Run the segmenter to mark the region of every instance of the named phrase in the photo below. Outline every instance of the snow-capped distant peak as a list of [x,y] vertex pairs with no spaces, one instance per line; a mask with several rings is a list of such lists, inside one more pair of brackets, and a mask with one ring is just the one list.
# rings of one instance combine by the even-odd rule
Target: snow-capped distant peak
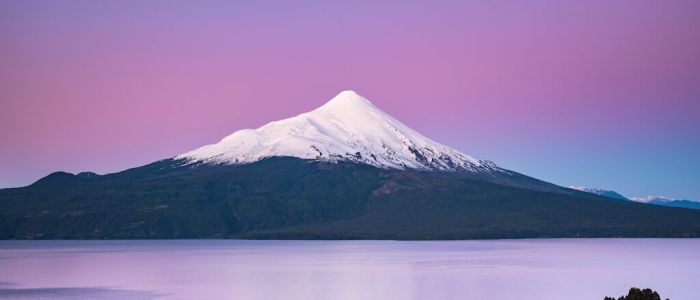
[[195,162],[226,164],[242,164],[255,162],[268,157],[283,156],[328,161],[350,161],[367,164],[383,168],[452,171],[466,170],[474,172],[502,170],[491,162],[476,159],[449,147],[433,141],[410,128],[374,106],[371,102],[353,91],[346,90],[315,110],[290,118],[269,123],[257,129],[245,129],[237,131],[215,144],[205,146],[175,157]]
[[578,185],[572,185],[568,187],[568,188],[577,190],[594,194],[611,198],[623,200],[628,200],[627,198],[620,194],[614,191],[601,189],[597,188],[590,188]]
[[678,200],[680,199],[675,199],[663,196],[655,196],[651,195],[653,196],[639,197],[631,197],[630,199],[634,201],[639,202],[648,203],[656,201],[659,202],[666,202]]

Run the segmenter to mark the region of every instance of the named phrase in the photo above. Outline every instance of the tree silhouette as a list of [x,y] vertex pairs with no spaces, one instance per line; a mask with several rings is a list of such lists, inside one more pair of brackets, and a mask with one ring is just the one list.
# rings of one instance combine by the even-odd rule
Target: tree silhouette
[[[627,296],[621,296],[616,300],[661,300],[660,296],[657,292],[647,288],[648,289],[640,290],[639,288],[633,287],[629,291]],[[603,300],[615,300],[615,298],[607,296]],[[665,300],[669,300],[668,298]]]

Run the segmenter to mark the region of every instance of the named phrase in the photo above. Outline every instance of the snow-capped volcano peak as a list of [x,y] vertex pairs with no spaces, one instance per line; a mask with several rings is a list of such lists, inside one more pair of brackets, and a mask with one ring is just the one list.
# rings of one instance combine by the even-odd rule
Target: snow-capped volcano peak
[[430,140],[377,108],[369,101],[353,91],[347,89],[317,109],[294,117],[269,123],[257,129],[245,129],[237,131],[215,144],[205,146],[175,157],[195,162],[226,164],[240,164],[251,163],[269,157],[282,156],[329,161],[351,161],[368,164],[382,168],[452,171],[464,170],[473,172],[502,170],[491,162],[478,160],[449,147]]
[[336,96],[320,107],[318,108],[321,109],[329,110],[336,109],[372,109],[377,110],[370,101],[356,93],[355,91],[351,90],[346,90],[341,92]]

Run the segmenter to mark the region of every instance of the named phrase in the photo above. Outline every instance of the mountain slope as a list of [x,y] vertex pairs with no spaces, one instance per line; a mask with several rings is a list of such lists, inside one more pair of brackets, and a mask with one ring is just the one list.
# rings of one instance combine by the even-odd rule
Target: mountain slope
[[700,237],[700,211],[663,207],[626,201],[618,201],[586,193],[565,194],[534,191],[455,176],[446,173],[376,168],[370,165],[347,162],[330,162],[289,158],[269,158],[251,164],[235,165],[188,164],[181,160],[166,160],[117,173],[83,179],[75,178],[74,184],[55,186],[50,179],[25,188],[0,190],[0,237],[7,239],[39,238],[46,239],[205,238],[346,239],[445,239],[567,237]]

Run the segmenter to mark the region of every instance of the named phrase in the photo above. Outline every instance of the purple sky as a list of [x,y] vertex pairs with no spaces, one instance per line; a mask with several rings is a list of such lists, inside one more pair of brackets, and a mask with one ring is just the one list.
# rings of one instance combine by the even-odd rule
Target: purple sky
[[562,185],[574,184],[613,189],[627,196],[655,194],[699,200],[700,192],[700,1],[389,1],[275,1],[85,1],[28,1],[0,1],[0,187],[23,186],[55,170],[112,172],[166,158],[215,141],[235,130],[290,116],[318,107],[343,89],[353,89],[396,118],[437,141],[520,172]]

